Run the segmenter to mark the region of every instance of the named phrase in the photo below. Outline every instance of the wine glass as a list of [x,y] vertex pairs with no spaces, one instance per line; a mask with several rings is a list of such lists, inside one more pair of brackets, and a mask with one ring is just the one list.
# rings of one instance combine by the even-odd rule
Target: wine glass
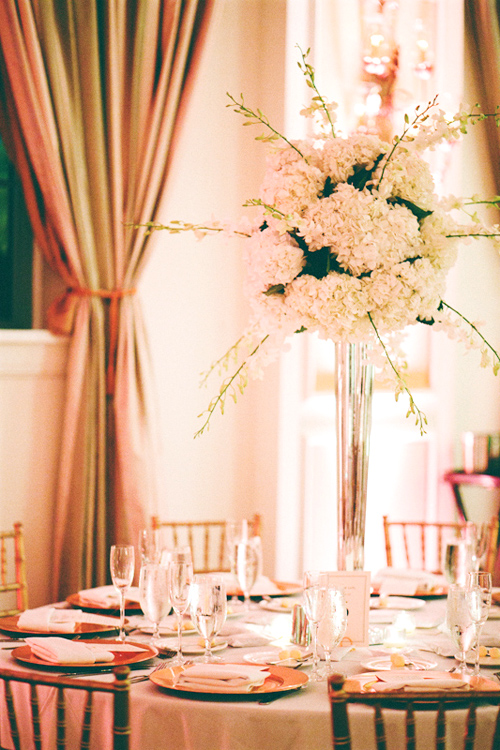
[[244,596],[244,611],[248,613],[250,606],[250,593],[258,578],[261,572],[262,562],[262,550],[260,537],[255,536],[248,538],[243,537],[235,544],[235,558],[237,579]]
[[135,555],[133,546],[120,544],[111,546],[110,555],[110,571],[113,584],[118,593],[120,602],[120,630],[118,640],[125,641],[124,623],[125,619],[125,600],[126,594],[132,583],[134,576]]
[[139,587],[140,602],[143,613],[153,623],[153,632],[151,642],[156,645],[160,638],[159,626],[162,620],[169,613],[171,606],[169,595],[169,576],[167,566],[156,563],[146,563],[140,568]]
[[183,547],[172,550],[168,565],[170,601],[176,615],[177,621],[177,655],[171,664],[183,664],[185,660],[182,653],[182,629],[183,617],[188,607],[189,601],[189,591],[193,576],[193,565],[190,547]]
[[160,554],[158,534],[158,530],[148,529],[141,529],[139,533],[139,546],[141,565],[148,563],[160,563]]
[[[492,596],[492,578],[490,573],[479,571],[474,571],[468,573],[467,585],[469,589],[479,589],[479,603],[476,598],[472,600],[472,614],[476,627],[476,651],[475,658],[474,675],[478,675],[480,670],[479,667],[479,657],[480,638],[481,632],[484,625],[487,620],[491,604]],[[478,604],[480,606],[473,606]]]
[[338,646],[345,634],[347,626],[347,611],[343,591],[332,585],[327,585],[326,590],[324,613],[318,627],[318,634],[317,632],[318,644],[322,647],[325,657],[325,669],[322,675],[327,679],[331,671],[331,654],[333,649]]
[[470,543],[463,539],[455,539],[447,543],[445,552],[444,573],[449,584],[466,585],[467,574],[471,568],[472,560],[472,549]]
[[227,611],[226,591],[224,582],[221,577],[198,574],[194,577],[190,587],[189,598],[190,616],[198,632],[204,640],[205,650],[202,661],[207,663],[221,661],[218,657],[213,656],[211,648],[212,640],[220,631],[225,622]]
[[307,618],[311,626],[311,630],[313,651],[313,667],[309,679],[316,682],[322,678],[318,670],[318,626],[323,616],[326,605],[326,591],[325,582],[323,574],[317,571],[305,571],[303,578],[303,586],[304,608]]
[[459,651],[459,657],[455,656],[459,661],[459,665],[451,671],[468,675],[469,671],[466,665],[466,655],[474,641],[476,630],[476,624],[473,618],[472,611],[480,609],[480,595],[478,589],[469,589],[462,585],[451,584],[448,591],[446,621],[452,638]]

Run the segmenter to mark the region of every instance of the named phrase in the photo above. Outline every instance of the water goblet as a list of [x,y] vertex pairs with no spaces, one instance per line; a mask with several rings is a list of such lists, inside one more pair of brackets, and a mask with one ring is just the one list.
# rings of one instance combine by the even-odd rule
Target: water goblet
[[260,537],[255,536],[248,538],[242,538],[235,544],[235,551],[236,573],[239,584],[244,596],[244,612],[248,613],[250,606],[250,593],[258,578],[261,572],[262,562],[262,550]]
[[153,631],[151,643],[157,646],[160,639],[160,623],[169,613],[171,606],[169,595],[169,578],[167,566],[157,563],[146,563],[141,566],[139,580],[139,592],[141,607],[144,614],[153,625]]
[[473,618],[472,612],[480,608],[480,595],[478,589],[468,589],[464,586],[456,584],[450,584],[447,599],[446,622],[452,639],[459,650],[459,655],[455,657],[460,663],[451,671],[464,674],[470,673],[466,663],[466,655],[474,641],[476,630],[476,624]]
[[176,615],[177,621],[177,656],[172,660],[171,664],[183,664],[185,660],[182,653],[182,629],[183,617],[189,605],[189,592],[193,577],[193,565],[191,555],[191,551],[189,547],[185,547],[172,550],[168,565],[170,601]]
[[317,571],[305,571],[303,578],[303,586],[304,608],[307,618],[311,626],[311,631],[313,651],[313,667],[309,678],[312,682],[322,679],[318,669],[319,656],[318,658],[318,627],[324,613],[326,604],[326,588],[323,574]]
[[212,654],[212,639],[219,633],[225,622],[227,611],[227,604],[225,584],[221,577],[198,574],[194,577],[190,587],[189,598],[190,615],[196,629],[203,639],[205,651],[201,661],[206,663],[222,661]]
[[492,578],[490,573],[479,571],[474,571],[468,573],[467,586],[470,589],[477,589],[479,592],[479,598],[473,598],[471,603],[472,607],[472,616],[476,626],[476,649],[475,656],[474,675],[478,675],[480,671],[479,665],[480,655],[479,657],[480,637],[484,625],[488,618],[492,597]]
[[125,620],[125,600],[126,594],[132,583],[134,576],[135,555],[133,545],[112,545],[110,552],[110,571],[113,584],[119,596],[120,606],[120,628],[118,640],[123,641],[125,640],[124,624]]
[[318,627],[318,644],[322,647],[325,658],[325,669],[322,675],[326,680],[331,673],[331,660],[332,650],[338,646],[345,634],[347,626],[347,611],[343,591],[332,585],[327,585],[324,613]]

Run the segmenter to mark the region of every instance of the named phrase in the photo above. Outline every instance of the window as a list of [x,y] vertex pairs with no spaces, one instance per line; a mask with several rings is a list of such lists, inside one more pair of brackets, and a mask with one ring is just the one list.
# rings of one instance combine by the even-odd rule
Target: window
[[32,327],[32,258],[33,236],[20,181],[12,164],[8,158],[4,147],[0,140],[0,328],[28,329]]

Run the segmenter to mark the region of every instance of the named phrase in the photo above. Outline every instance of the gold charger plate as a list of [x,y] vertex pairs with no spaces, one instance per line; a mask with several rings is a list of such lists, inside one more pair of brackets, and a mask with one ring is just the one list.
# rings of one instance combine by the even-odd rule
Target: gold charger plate
[[271,693],[293,691],[301,688],[307,684],[308,676],[304,673],[289,667],[272,666],[261,664],[270,675],[265,680],[263,684],[249,691],[242,689],[229,692],[212,689],[201,690],[194,686],[176,685],[179,674],[185,668],[181,666],[165,667],[165,669],[154,671],[149,675],[149,679],[158,686],[178,694],[187,694],[205,696],[230,697],[234,696],[251,698]]
[[75,628],[74,632],[64,633],[29,630],[19,628],[17,624],[20,615],[16,615],[0,618],[0,631],[15,637],[24,637],[35,636],[39,637],[50,636],[58,636],[68,638],[74,638],[79,637],[83,634],[87,635],[96,634],[104,635],[112,633],[120,628],[119,618],[116,618],[116,625],[107,624],[85,623],[75,623]]
[[[83,671],[105,669],[111,669],[116,666],[136,664],[148,661],[158,654],[158,650],[155,648],[143,643],[128,641],[125,644],[138,646],[142,651],[115,651],[113,660],[109,662],[66,664],[59,664],[46,661],[32,654],[31,650],[29,645],[20,646],[12,651],[12,656],[18,661],[33,667],[54,669],[60,672],[67,670],[76,671],[81,669]],[[93,639],[87,641],[83,640],[79,642],[85,643],[86,642],[93,644],[97,642],[103,645],[110,644],[115,645],[121,643],[115,639]]]
[[[111,608],[101,607],[94,605],[89,605],[83,601],[78,593],[67,596],[66,602],[73,607],[89,612],[93,612],[103,614],[110,614],[119,613],[119,606]],[[138,612],[143,613],[139,602],[133,600],[125,599],[125,611],[128,613],[134,613]]]
[[[288,596],[293,594],[302,593],[302,587],[300,584],[287,582],[282,582],[270,579],[272,586],[268,592],[262,592],[251,596],[251,598],[256,600],[261,599],[265,596],[273,597]],[[230,597],[234,596],[243,597],[243,591],[236,587],[232,588],[228,585],[227,590],[227,596]],[[276,587],[278,591],[275,590]]]

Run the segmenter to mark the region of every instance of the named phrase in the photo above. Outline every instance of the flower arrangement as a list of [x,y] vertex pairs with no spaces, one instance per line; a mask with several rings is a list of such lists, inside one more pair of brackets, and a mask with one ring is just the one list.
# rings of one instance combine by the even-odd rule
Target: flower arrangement
[[404,377],[405,361],[399,349],[400,334],[408,325],[425,324],[462,339],[467,346],[480,349],[482,366],[492,366],[496,375],[500,367],[500,357],[474,324],[444,301],[447,274],[456,261],[459,242],[486,235],[500,246],[500,227],[483,225],[470,207],[479,202],[497,206],[500,202],[498,195],[489,201],[438,197],[425,152],[441,142],[460,139],[470,124],[491,116],[498,120],[498,114],[482,114],[477,104],[472,110],[458,112],[450,121],[439,108],[437,97],[424,108],[416,108],[413,119],[405,116],[403,131],[388,144],[375,135],[356,133],[343,137],[336,127],[335,104],[327,101],[317,89],[314,70],[307,60],[309,52],[301,53],[299,65],[313,94],[311,104],[300,114],[315,121],[315,133],[305,140],[291,141],[276,131],[261,111],[249,109],[244,102],[229,95],[229,106],[246,118],[246,124],[262,125],[265,131],[256,138],[272,145],[259,196],[244,203],[256,208],[256,217],[233,227],[219,222],[200,224],[174,221],[167,225],[147,223],[148,230],[193,231],[199,238],[214,233],[245,237],[246,289],[253,315],[247,329],[231,349],[211,367],[205,378],[214,370],[225,371],[234,368],[208,406],[199,435],[208,427],[215,409],[223,410],[228,394],[235,400],[251,377],[261,376],[262,367],[277,356],[289,336],[307,331],[334,341],[370,343],[370,360],[394,382],[396,398],[404,391],[409,399],[408,415],[413,414],[422,434],[427,420],[414,401]]

